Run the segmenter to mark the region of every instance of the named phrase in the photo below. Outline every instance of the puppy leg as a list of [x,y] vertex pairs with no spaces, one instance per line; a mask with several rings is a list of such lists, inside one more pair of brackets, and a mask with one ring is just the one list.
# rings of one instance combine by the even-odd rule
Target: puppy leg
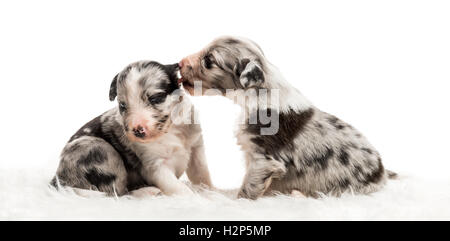
[[122,160],[120,156],[114,148],[108,143],[100,138],[92,137],[82,137],[67,144],[61,155],[61,160],[56,175],[51,184],[56,187],[60,186],[69,186],[75,188],[104,192],[111,196],[117,195],[119,196],[124,195],[127,191],[127,173]]
[[247,171],[244,182],[238,195],[238,198],[244,198],[251,199],[255,200],[260,197],[264,194],[271,184],[273,178],[281,178],[287,171],[285,166],[280,162],[274,160],[264,159],[257,159],[259,160],[249,161]]
[[191,157],[186,173],[189,179],[193,184],[198,185],[203,184],[209,186],[207,187],[212,187],[212,184],[209,171],[206,160],[204,149],[203,141],[201,141],[201,145],[192,148]]
[[194,192],[185,184],[177,178],[173,171],[168,168],[164,166],[160,166],[153,170],[145,170],[143,174],[144,179],[149,183],[153,184],[161,190],[164,194],[169,195],[190,195]]

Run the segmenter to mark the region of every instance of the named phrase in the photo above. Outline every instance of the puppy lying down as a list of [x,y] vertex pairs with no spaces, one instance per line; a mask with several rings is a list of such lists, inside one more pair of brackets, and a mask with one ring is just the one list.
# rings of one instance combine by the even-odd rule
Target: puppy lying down
[[395,173],[385,170],[380,155],[364,136],[352,126],[333,116],[320,110],[309,102],[302,94],[285,80],[277,68],[268,61],[260,47],[249,39],[230,37],[222,37],[214,41],[199,52],[185,58],[180,63],[183,87],[194,95],[223,95],[235,101],[243,107],[243,121],[238,129],[237,139],[244,152],[247,163],[247,172],[238,197],[255,199],[263,195],[278,192],[289,194],[298,191],[307,196],[316,196],[320,193],[339,195],[348,191],[359,193],[370,193],[380,189],[389,177],[394,177]]
[[205,158],[201,127],[196,124],[192,124],[190,111],[194,111],[192,105],[186,97],[184,91],[180,90],[177,81],[178,65],[164,65],[150,61],[141,61],[129,65],[113,79],[110,90],[110,100],[114,101],[117,97],[118,107],[108,111],[86,124],[72,137],[63,150],[55,178],[50,182],[54,186],[68,186],[78,189],[94,190],[113,195],[135,194],[139,196],[146,193],[152,194],[157,193],[157,189],[147,187],[156,186],[166,195],[179,194],[188,194],[193,192],[182,182],[178,178],[186,172],[188,177],[193,184],[204,184],[211,187],[210,176]]

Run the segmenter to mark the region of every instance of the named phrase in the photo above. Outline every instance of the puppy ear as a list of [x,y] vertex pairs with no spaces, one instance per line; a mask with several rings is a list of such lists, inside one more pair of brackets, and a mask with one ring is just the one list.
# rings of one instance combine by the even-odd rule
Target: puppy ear
[[110,101],[114,101],[117,96],[117,82],[119,74],[117,74],[114,78],[111,84],[110,88],[109,97]]
[[169,65],[165,65],[165,71],[167,75],[168,75],[171,82],[171,84],[176,84],[178,87],[178,76],[177,74],[179,70],[179,64],[177,63],[175,64]]
[[241,60],[240,60],[238,64],[235,69],[236,75],[238,76],[240,83],[242,87],[247,88],[256,87],[262,84],[265,80],[264,73],[261,66],[255,61],[246,58]]

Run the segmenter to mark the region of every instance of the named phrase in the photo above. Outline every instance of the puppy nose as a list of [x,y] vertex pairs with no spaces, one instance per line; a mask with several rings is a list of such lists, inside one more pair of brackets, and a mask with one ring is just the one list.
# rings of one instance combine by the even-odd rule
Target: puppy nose
[[141,126],[136,127],[138,128],[133,128],[133,132],[136,137],[140,138],[144,138],[146,135],[145,129]]

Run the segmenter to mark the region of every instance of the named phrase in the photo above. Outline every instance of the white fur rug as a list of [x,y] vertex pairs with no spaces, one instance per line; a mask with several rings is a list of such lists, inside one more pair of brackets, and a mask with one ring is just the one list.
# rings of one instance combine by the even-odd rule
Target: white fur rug
[[232,199],[236,191],[223,192],[199,191],[197,195],[192,197],[166,197],[162,196],[139,199],[129,197],[111,198],[100,197],[86,198],[77,195],[71,190],[57,191],[48,187],[47,183],[52,178],[52,173],[44,170],[0,170],[0,220],[7,220],[181,220],[450,220],[450,197],[449,186],[450,182],[426,181],[411,177],[402,177],[398,180],[390,181],[386,188],[379,192],[368,196],[357,196],[347,195],[340,198],[324,197],[320,199],[300,198],[294,198],[283,196],[263,198],[257,201],[239,200]]

